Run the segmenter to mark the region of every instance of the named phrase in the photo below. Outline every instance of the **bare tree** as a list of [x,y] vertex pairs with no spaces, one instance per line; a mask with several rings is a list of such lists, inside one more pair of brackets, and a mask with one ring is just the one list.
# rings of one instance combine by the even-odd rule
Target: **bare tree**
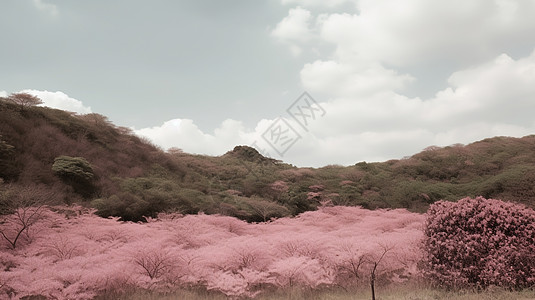
[[10,248],[15,249],[20,239],[24,236],[27,241],[31,241],[30,228],[38,222],[43,216],[44,207],[52,197],[52,193],[38,186],[22,187],[10,187],[0,186],[0,234],[4,240],[8,242]]
[[151,251],[141,251],[137,253],[134,259],[135,264],[137,264],[150,279],[157,279],[170,269],[172,264],[170,254],[166,250],[160,249],[151,249]]
[[376,300],[375,293],[375,285],[376,277],[378,273],[378,267],[387,254],[389,252],[394,248],[393,246],[383,245],[381,245],[381,249],[379,253],[375,255],[368,255],[367,260],[367,262],[371,265],[370,274],[370,284],[372,296],[372,300]]
[[341,246],[342,253],[342,258],[343,256],[342,262],[337,267],[349,274],[357,281],[360,279],[360,274],[361,268],[367,261],[367,257],[357,248],[356,248],[354,244],[349,243]]

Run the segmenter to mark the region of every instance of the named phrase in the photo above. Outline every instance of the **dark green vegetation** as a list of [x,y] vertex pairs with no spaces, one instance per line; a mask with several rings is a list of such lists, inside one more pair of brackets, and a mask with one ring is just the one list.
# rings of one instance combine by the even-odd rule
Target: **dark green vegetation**
[[69,203],[78,202],[97,208],[101,216],[119,215],[125,220],[143,220],[143,216],[153,216],[162,211],[179,211],[183,213],[216,213],[233,216],[250,221],[261,221],[314,209],[321,204],[358,205],[368,208],[405,208],[422,213],[432,203],[441,199],[453,201],[468,196],[481,196],[519,202],[535,208],[535,135],[519,138],[497,137],[477,142],[466,146],[456,145],[443,148],[431,147],[409,158],[378,163],[359,162],[352,166],[328,166],[321,168],[300,168],[261,156],[254,148],[240,146],[219,157],[214,157],[185,154],[175,148],[165,152],[145,140],[133,135],[129,129],[115,126],[100,114],[77,115],[56,109],[31,106],[22,110],[18,106],[1,97],[0,105],[0,203],[9,202],[14,192],[24,188],[43,193],[32,193],[36,201]]

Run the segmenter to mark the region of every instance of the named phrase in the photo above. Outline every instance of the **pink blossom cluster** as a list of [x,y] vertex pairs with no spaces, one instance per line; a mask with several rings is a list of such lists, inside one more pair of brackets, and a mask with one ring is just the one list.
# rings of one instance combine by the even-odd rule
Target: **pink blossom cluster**
[[[419,248],[425,216],[399,209],[371,211],[356,207],[339,207],[335,206],[304,213],[294,218],[284,218],[263,223],[250,224],[231,217],[208,215],[195,215],[163,214],[156,218],[149,218],[146,223],[121,222],[116,219],[103,219],[82,208],[44,208],[39,218],[14,247],[4,239],[0,243],[0,298],[19,299],[26,296],[41,295],[50,299],[91,299],[99,294],[136,289],[163,291],[192,287],[218,291],[228,296],[241,296],[252,297],[266,290],[291,286],[316,289],[332,286],[357,287],[368,288],[372,270],[376,282],[402,282],[418,276],[417,263],[423,255]],[[0,224],[0,229],[8,236],[16,232],[16,222]]]
[[535,211],[520,204],[510,203],[492,199],[476,198],[465,198],[455,202],[439,201],[432,205],[428,211],[425,233],[426,271],[428,277],[433,279],[435,283],[451,287],[458,287],[475,286],[479,287],[500,286],[511,288],[523,288],[533,286],[535,279]]

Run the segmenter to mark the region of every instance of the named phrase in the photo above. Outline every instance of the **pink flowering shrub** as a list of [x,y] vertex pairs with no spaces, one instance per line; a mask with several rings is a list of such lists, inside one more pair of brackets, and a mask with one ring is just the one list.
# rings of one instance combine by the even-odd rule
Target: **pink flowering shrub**
[[426,222],[424,248],[426,253],[425,268],[426,275],[437,284],[449,287],[464,287],[468,286],[487,287],[492,285],[513,288],[523,288],[533,286],[535,279],[535,211],[522,205],[479,197],[475,199],[465,198],[455,202],[438,201],[429,208]]
[[[418,276],[416,265],[422,254],[418,246],[423,236],[422,229],[425,216],[403,210],[366,210],[359,207],[321,207],[318,211],[304,213],[294,218],[282,218],[269,222],[250,224],[231,217],[208,215],[161,214],[158,218],[149,218],[147,223],[120,222],[115,218],[102,219],[92,212],[79,207],[43,208],[39,219],[32,224],[29,238],[14,247],[5,239],[0,244],[0,299],[19,299],[30,296],[42,296],[48,299],[90,299],[102,294],[115,294],[137,289],[166,292],[191,287],[215,291],[231,297],[253,297],[267,290],[292,287],[297,288],[318,289],[336,286],[368,290],[372,277],[377,283],[405,281]],[[18,223],[2,223],[4,232],[10,233],[17,229]]]

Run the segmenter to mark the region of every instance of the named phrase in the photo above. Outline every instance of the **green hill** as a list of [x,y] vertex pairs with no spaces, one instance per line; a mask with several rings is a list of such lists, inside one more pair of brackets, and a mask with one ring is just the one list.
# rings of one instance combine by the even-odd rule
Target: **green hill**
[[263,156],[251,147],[239,146],[219,157],[186,154],[176,149],[165,152],[149,142],[134,135],[129,129],[115,126],[104,116],[97,114],[78,115],[59,110],[35,106],[24,109],[0,97],[0,206],[5,211],[15,203],[79,203],[97,208],[101,216],[120,216],[125,220],[142,221],[144,216],[153,216],[162,211],[179,211],[183,213],[216,213],[234,216],[250,221],[259,221],[315,209],[319,204],[358,205],[371,209],[404,207],[414,211],[425,211],[430,203],[442,199],[454,201],[466,196],[481,196],[519,202],[535,208],[535,135],[521,138],[496,137],[465,145],[455,145],[443,148],[431,147],[408,158],[378,163],[359,162],[352,166],[328,166],[321,168],[299,168]]

